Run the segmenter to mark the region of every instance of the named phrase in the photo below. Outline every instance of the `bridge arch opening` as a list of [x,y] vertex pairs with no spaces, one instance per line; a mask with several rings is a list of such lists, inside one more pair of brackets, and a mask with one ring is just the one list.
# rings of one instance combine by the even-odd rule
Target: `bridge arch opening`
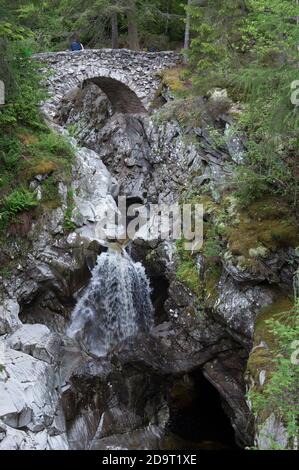
[[88,84],[92,83],[96,85],[105,93],[109,100],[111,104],[114,113],[133,114],[146,114],[147,111],[143,104],[141,100],[133,90],[123,83],[113,78],[109,77],[100,77],[102,76],[85,80],[84,85],[85,86]]

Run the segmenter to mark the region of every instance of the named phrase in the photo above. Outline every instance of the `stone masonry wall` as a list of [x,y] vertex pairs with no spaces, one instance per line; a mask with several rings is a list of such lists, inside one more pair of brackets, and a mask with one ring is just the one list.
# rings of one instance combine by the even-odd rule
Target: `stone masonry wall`
[[172,51],[153,53],[137,52],[124,49],[115,50],[107,49],[87,50],[80,52],[63,52],[38,54],[33,56],[45,66],[45,70],[52,70],[52,74],[47,78],[47,85],[52,96],[53,112],[54,116],[56,105],[68,91],[83,84],[87,80],[94,81],[105,91],[115,107],[115,111],[125,112],[119,108],[119,103],[125,103],[129,108],[127,112],[143,112],[148,110],[161,82],[158,72],[181,63],[182,59],[181,55]]

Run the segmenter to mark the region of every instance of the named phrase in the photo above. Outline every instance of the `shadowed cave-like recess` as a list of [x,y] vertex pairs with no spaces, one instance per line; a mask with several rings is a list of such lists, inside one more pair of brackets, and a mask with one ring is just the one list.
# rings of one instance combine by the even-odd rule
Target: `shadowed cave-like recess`
[[127,86],[119,81],[112,78],[101,77],[97,77],[87,81],[83,84],[86,86],[90,83],[94,83],[96,85],[105,93],[109,100],[112,106],[113,112],[117,113],[132,114],[146,114],[147,112],[141,101],[138,97],[134,91],[133,91]]
[[204,376],[201,370],[197,369],[174,384],[170,391],[168,401],[170,409],[170,417],[168,425],[168,430],[178,441],[178,447],[190,449],[202,449],[213,450],[230,449],[235,450],[240,449],[237,445],[235,439],[235,434],[229,419],[223,409],[220,396],[216,389]]
[[[235,433],[230,421],[223,408],[220,395],[216,388],[206,379],[200,367],[191,373],[174,382],[169,391],[167,400],[170,412],[170,416],[167,428],[169,435],[165,441],[166,448],[173,446],[173,450],[188,449],[213,449],[217,450],[226,449],[241,449],[236,445]],[[167,321],[167,315],[164,305],[168,297],[169,282],[163,275],[151,278],[151,284],[152,292],[151,296],[155,312],[155,324],[157,325]]]

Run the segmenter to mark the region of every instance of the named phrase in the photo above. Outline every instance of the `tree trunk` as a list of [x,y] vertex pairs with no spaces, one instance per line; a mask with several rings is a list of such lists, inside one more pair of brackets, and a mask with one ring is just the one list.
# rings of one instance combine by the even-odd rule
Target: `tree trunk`
[[128,36],[129,48],[132,50],[139,50],[140,48],[138,31],[136,10],[133,6],[128,8],[127,12],[128,30]]
[[[191,16],[189,10],[187,10],[186,21],[185,32],[184,45],[184,49],[187,51],[189,49],[190,41],[190,36],[191,20]],[[188,0],[188,6],[189,8],[192,4],[192,0]]]
[[169,30],[169,19],[170,7],[169,0],[167,2],[167,15],[165,25],[165,35],[167,35]]
[[112,49],[118,49],[119,47],[119,42],[118,23],[118,17],[116,12],[113,12],[111,18],[111,22],[112,40]]

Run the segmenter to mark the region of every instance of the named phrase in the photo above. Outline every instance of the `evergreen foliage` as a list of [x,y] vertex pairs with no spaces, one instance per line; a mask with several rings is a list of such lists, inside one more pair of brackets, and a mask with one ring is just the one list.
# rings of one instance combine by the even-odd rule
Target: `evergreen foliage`
[[297,132],[299,121],[298,109],[291,104],[291,83],[298,78],[298,68],[299,56],[297,48],[299,41],[299,30],[297,22],[299,15],[299,7],[295,0],[274,0],[269,7],[267,0],[229,1],[209,0],[205,2],[194,1],[189,9],[192,19],[193,37],[189,54],[190,64],[193,74],[193,82],[199,93],[204,93],[213,87],[226,87],[233,98],[245,104],[245,110],[237,124],[238,128],[247,136],[247,166],[240,169],[235,180],[236,194],[243,205],[252,202],[253,196],[257,199],[270,192],[287,197],[294,206],[298,206],[298,172],[297,167],[299,147]]

